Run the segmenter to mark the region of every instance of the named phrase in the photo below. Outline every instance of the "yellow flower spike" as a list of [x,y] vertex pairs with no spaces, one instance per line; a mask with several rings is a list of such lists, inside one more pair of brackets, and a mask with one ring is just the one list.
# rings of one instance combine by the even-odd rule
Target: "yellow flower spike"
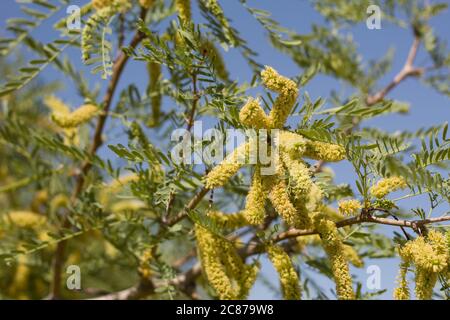
[[434,287],[438,279],[438,274],[422,268],[416,266],[416,277],[415,279],[416,283],[415,292],[417,299],[422,300],[431,300],[433,292]]
[[238,296],[237,299],[244,299],[247,297],[250,290],[254,284],[257,278],[260,268],[259,262],[254,264],[255,265],[245,266],[245,272],[243,273],[239,283],[240,287],[240,291]]
[[162,97],[160,92],[161,78],[161,66],[159,63],[151,62],[148,64],[149,82],[149,86],[148,91],[150,95],[150,99],[152,111],[152,117],[150,121],[150,127],[157,126],[159,122],[161,110],[161,105]]
[[148,9],[154,4],[155,0],[139,0],[139,4],[144,8]]
[[337,162],[345,159],[346,155],[345,150],[342,146],[330,143],[323,142],[317,141],[307,141],[305,151],[303,155],[305,157],[317,160],[322,160],[328,162]]
[[180,18],[183,23],[187,23],[191,21],[191,4],[190,0],[176,0],[175,2],[177,10],[178,10]]
[[52,116],[53,121],[62,128],[73,128],[77,127],[86,122],[90,120],[97,115],[101,114],[103,111],[96,106],[91,104],[85,104],[76,110],[70,113],[54,113]]
[[227,274],[225,266],[221,260],[223,252],[222,251],[223,247],[220,243],[216,236],[200,225],[196,224],[195,227],[195,232],[198,245],[199,255],[203,270],[208,281],[218,294],[220,299],[234,299],[238,296],[236,290]]
[[275,209],[278,213],[288,225],[294,227],[298,228],[302,228],[304,223],[301,218],[296,209],[289,198],[288,191],[287,193],[288,188],[285,182],[281,177],[275,180],[273,185],[269,193],[269,199]]
[[393,295],[395,300],[409,300],[410,298],[410,293],[407,279],[407,275],[408,269],[410,265],[410,261],[403,256],[402,252],[402,248],[399,248],[399,252],[401,260],[401,261],[398,278],[397,279],[398,286],[395,289]]
[[[52,114],[70,114],[70,108],[61,100],[53,96],[49,96],[44,99],[44,103],[52,112]],[[64,133],[65,144],[68,145],[79,145],[78,128],[65,128],[61,131]]]
[[207,214],[208,218],[209,217],[213,220],[219,225],[225,228],[236,229],[243,227],[249,224],[243,212],[231,213],[224,213],[216,211],[209,211]]
[[375,185],[370,188],[370,192],[374,197],[378,198],[382,198],[389,194],[390,193],[407,187],[406,181],[401,177],[399,177],[393,176],[395,177],[386,178],[381,180]]
[[8,290],[9,295],[18,299],[28,299],[27,290],[28,285],[31,272],[31,268],[27,264],[27,260],[25,256],[20,256],[18,262],[13,279],[13,280]]
[[343,252],[345,259],[351,263],[354,266],[358,268],[360,268],[364,266],[364,263],[360,256],[359,256],[357,252],[353,247],[349,245],[343,244]]
[[132,199],[128,200],[122,200],[115,203],[111,205],[111,209],[110,207],[111,212],[117,214],[129,211],[134,212],[146,208],[146,204],[143,201],[135,199]]
[[209,189],[213,189],[222,186],[245,164],[247,156],[249,152],[249,143],[243,143],[230,154],[218,165],[209,172],[205,178],[205,186]]
[[251,186],[247,196],[246,201],[244,212],[245,219],[252,225],[258,225],[263,223],[265,218],[265,201],[267,197],[264,189],[259,167],[257,167],[253,176]]
[[294,193],[294,197],[298,199],[299,198],[307,196],[312,186],[312,181],[310,176],[310,172],[307,166],[302,162],[297,160],[293,160],[288,154],[282,153],[281,157],[282,157],[283,162],[289,173],[291,177],[294,184],[292,188]]
[[279,275],[283,297],[288,300],[297,300],[301,299],[301,291],[299,279],[296,271],[295,270],[290,257],[288,255],[282,248],[276,245],[269,245],[267,248],[267,252],[272,263],[274,267],[277,271]]
[[432,298],[433,289],[437,281],[439,273],[447,272],[448,268],[448,264],[449,254],[445,236],[437,231],[431,230],[426,237],[422,236],[417,237],[415,240],[407,242],[401,250],[400,254],[404,263],[413,263],[416,268],[416,287],[415,289],[416,297],[421,300],[427,300]]
[[336,284],[336,291],[339,299],[346,300],[355,299],[352,284],[352,279],[349,271],[349,267],[344,253],[344,249],[342,241],[338,233],[335,223],[322,217],[319,215],[314,218],[317,231],[318,231],[321,237],[324,249],[330,260],[331,267]]
[[280,131],[279,140],[280,148],[285,152],[289,154],[293,159],[298,159],[304,153],[306,145],[306,139],[299,135],[288,131]]
[[4,216],[5,221],[10,222],[18,227],[25,228],[35,229],[42,226],[47,222],[46,217],[31,211],[12,211]]
[[119,10],[123,12],[131,8],[131,4],[129,0],[92,0],[92,5],[96,10],[100,10],[109,7],[118,6]]
[[259,101],[256,99],[250,98],[240,111],[239,116],[240,121],[245,125],[256,129],[269,128],[269,119],[260,105]]
[[298,89],[296,83],[290,79],[280,75],[276,70],[268,66],[261,72],[261,77],[264,84],[267,88],[279,94],[273,106],[269,115],[270,124],[272,128],[282,128],[292,109],[298,96]]
[[215,70],[218,77],[223,80],[227,80],[229,79],[229,75],[225,65],[225,62],[220,52],[212,42],[207,39],[202,39],[202,48],[203,54],[209,57],[213,64],[213,66]]
[[354,199],[349,199],[351,200],[342,200],[338,202],[339,211],[341,214],[348,215],[356,215],[358,212],[362,207],[362,205],[358,200]]

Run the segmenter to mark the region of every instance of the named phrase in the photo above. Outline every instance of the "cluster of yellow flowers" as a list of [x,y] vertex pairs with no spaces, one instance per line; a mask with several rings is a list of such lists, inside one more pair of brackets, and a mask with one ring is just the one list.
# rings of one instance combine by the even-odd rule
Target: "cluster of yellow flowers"
[[[348,260],[357,266],[361,266],[362,262],[356,251],[352,247],[343,244],[336,227],[332,219],[341,215],[322,204],[323,192],[312,179],[310,171],[302,157],[327,161],[339,161],[345,158],[345,149],[338,145],[310,140],[298,134],[281,130],[279,137],[279,154],[271,154],[277,172],[273,175],[261,175],[261,164],[256,164],[246,202],[244,210],[238,213],[240,218],[242,214],[249,224],[256,225],[263,223],[266,216],[265,207],[266,198],[270,201],[274,209],[282,218],[288,226],[299,228],[310,228],[315,227],[319,232],[322,244],[330,259],[339,298],[344,299],[354,299],[351,276],[349,272]],[[298,90],[295,82],[278,74],[272,67],[266,67],[261,73],[263,84],[269,89],[279,94],[269,114],[265,113],[257,99],[249,99],[240,112],[239,117],[241,122],[246,126],[257,129],[282,129],[293,107],[298,96]],[[205,178],[205,186],[210,189],[222,186],[244,165],[250,149],[253,145],[253,140],[240,145],[217,166],[210,171]],[[300,299],[300,289],[298,277],[287,254],[279,247],[271,245],[266,251],[279,274],[284,295],[287,299]],[[345,213],[351,213],[362,207],[359,203],[352,201],[343,206]],[[285,177],[289,176],[289,186]],[[332,215],[327,214],[329,210],[333,211]]]
[[394,292],[394,297],[399,300],[409,299],[410,295],[406,277],[408,269],[412,264],[415,266],[416,274],[416,283],[415,292],[417,299],[426,300],[432,298],[433,289],[440,273],[445,275],[448,271],[450,254],[449,251],[449,245],[445,236],[440,231],[432,230],[425,236],[418,236],[415,240],[407,242],[403,247],[399,248],[399,252],[402,262],[400,266],[399,279],[399,285]]
[[[129,0],[92,0],[92,6],[97,10],[101,10],[107,8],[116,8],[120,11],[122,12],[126,11],[131,8],[131,1]],[[140,4],[144,6],[143,4],[151,3],[153,1],[140,0]]]
[[150,279],[153,273],[151,269],[150,264],[153,259],[153,248],[152,248],[145,249],[140,258],[140,262],[139,266],[138,271],[141,277],[145,279]]
[[102,113],[101,109],[96,106],[92,104],[87,104],[83,105],[74,111],[70,113],[70,108],[59,99],[55,97],[52,96],[45,98],[44,102],[52,111],[52,120],[60,127],[66,130],[67,135],[76,131],[73,130],[78,127],[82,124],[89,121],[94,117]]
[[352,285],[352,278],[350,274],[347,260],[349,255],[345,253],[346,250],[342,242],[342,240],[339,234],[336,226],[334,222],[319,214],[318,214],[313,217],[316,230],[319,232],[323,246],[330,260],[332,270],[336,284],[336,291],[339,299],[349,300],[355,298]]
[[[319,187],[313,182],[308,168],[301,158],[302,156],[329,161],[341,161],[345,156],[345,149],[337,145],[309,140],[298,134],[282,130],[279,136],[280,154],[270,155],[276,168],[276,174],[271,176],[261,176],[261,165],[256,165],[252,179],[252,183],[248,194],[244,212],[248,222],[255,225],[262,223],[265,217],[264,203],[268,198],[275,209],[289,226],[300,228],[308,228],[311,224],[308,213],[314,211],[321,202],[323,195]],[[271,67],[266,67],[261,73],[262,82],[270,90],[279,93],[268,116],[264,111],[256,99],[249,99],[240,111],[239,118],[244,125],[258,129],[281,129],[290,113],[298,96],[298,89],[295,82],[281,75]],[[209,190],[224,185],[244,164],[249,155],[250,148],[257,144],[253,140],[240,145],[217,166],[211,170],[205,178],[205,185]],[[285,177],[288,173],[292,184],[288,187]],[[288,191],[290,186],[293,190],[293,202]]]
[[386,178],[381,180],[375,185],[371,187],[370,192],[374,197],[379,198],[383,198],[390,193],[404,188],[407,186],[406,182],[402,177],[398,177],[394,176],[395,177]]
[[285,299],[290,300],[297,300],[301,299],[301,292],[298,275],[294,268],[291,260],[287,253],[280,247],[276,245],[269,245],[267,248],[267,252],[270,259],[273,265],[279,274],[282,292]]
[[241,299],[245,298],[256,279],[259,269],[259,265],[246,265],[239,255],[233,243],[213,233],[201,225],[195,224],[195,232],[197,241],[200,260],[202,264],[202,268],[208,281],[216,292],[220,299]]
[[213,220],[218,225],[226,229],[237,229],[245,226],[249,224],[248,223],[242,211],[241,212],[233,213],[224,213],[217,211],[208,211],[207,216]]
[[21,228],[26,228],[35,229],[40,227],[44,225],[46,221],[46,217],[37,213],[30,211],[12,211],[7,214],[3,216],[6,223],[10,222],[14,225]]
[[355,199],[352,199],[348,200],[343,200],[338,202],[339,211],[341,214],[348,215],[354,215],[358,213],[358,209],[359,211],[362,207],[361,203],[357,200]]

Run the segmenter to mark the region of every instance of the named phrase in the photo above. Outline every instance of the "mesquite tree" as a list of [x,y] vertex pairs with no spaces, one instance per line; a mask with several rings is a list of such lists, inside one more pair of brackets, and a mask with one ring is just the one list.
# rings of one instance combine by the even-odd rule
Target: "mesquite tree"
[[[274,290],[284,299],[366,299],[384,292],[368,290],[351,275],[353,268],[361,268],[368,259],[397,257],[399,274],[393,297],[397,299],[428,299],[449,297],[450,235],[447,229],[450,190],[448,173],[450,156],[447,119],[436,119],[436,125],[392,133],[370,125],[370,118],[408,112],[410,106],[389,96],[408,77],[449,96],[450,55],[431,21],[447,9],[446,4],[432,1],[375,1],[311,0],[310,5],[323,19],[301,34],[283,26],[255,2],[236,0],[234,4],[259,26],[271,47],[299,67],[289,76],[277,71],[277,59],[263,61],[249,44],[245,28],[238,28],[239,21],[232,21],[223,0],[93,0],[78,8],[66,0],[31,0],[21,4],[21,17],[7,20],[0,44],[2,78],[0,92],[0,297],[17,299],[68,298],[129,299],[164,299],[189,298],[246,299],[257,282]],[[356,25],[369,26],[368,8],[382,10],[383,23],[408,29],[414,37],[409,52],[396,53],[405,57],[403,69],[395,70],[391,81],[385,82],[394,57],[392,50],[367,64],[358,52],[356,43],[348,36]],[[307,94],[311,80],[324,75],[339,80],[346,88],[345,92],[322,92],[320,97]],[[248,68],[246,78],[238,81],[226,65],[240,58]],[[318,284],[318,273],[327,277],[336,285],[331,295]],[[280,279],[266,278],[260,267],[272,264]],[[419,195],[429,200],[404,210],[404,199],[413,203]],[[354,174],[343,176],[337,163],[346,163]],[[57,73],[63,81],[52,81],[45,75]],[[65,95],[62,83],[76,93]],[[420,51],[425,58],[420,64],[415,60]],[[195,132],[199,125],[210,134]],[[388,224],[397,231],[385,231]]]

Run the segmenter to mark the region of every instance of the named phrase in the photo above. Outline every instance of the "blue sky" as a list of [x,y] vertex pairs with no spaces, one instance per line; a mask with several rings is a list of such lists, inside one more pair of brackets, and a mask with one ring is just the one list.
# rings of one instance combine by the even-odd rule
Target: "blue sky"
[[[450,119],[449,99],[437,93],[432,89],[424,85],[417,79],[408,79],[390,93],[388,97],[411,103],[409,115],[392,115],[371,120],[368,124],[392,132],[399,130],[412,130],[432,125],[440,124]],[[388,83],[402,67],[413,39],[411,31],[394,26],[383,20],[381,30],[370,30],[363,24],[351,29],[360,54],[365,62],[382,57],[390,47],[395,47],[395,56],[392,71],[379,83],[380,87]],[[259,53],[258,62],[272,66],[282,74],[288,76],[297,76],[302,72],[290,59],[269,46],[265,32],[258,23],[241,5],[238,0],[221,1],[227,16],[231,17],[234,26],[248,42],[250,47]],[[309,1],[303,0],[248,0],[249,6],[264,9],[273,13],[273,17],[283,25],[300,33],[308,33],[312,23],[321,23],[322,17],[311,8]],[[351,88],[327,76],[317,76],[304,88],[314,100],[320,97],[328,98],[332,90],[349,94],[353,92]],[[379,265],[381,272],[381,287],[389,290],[381,297],[389,299],[392,295],[398,264],[397,259],[381,259],[367,262],[366,266],[373,264]],[[250,69],[246,63],[236,52],[231,51],[224,54],[232,78],[241,82],[248,82],[252,79]],[[144,88],[148,77],[141,63],[131,61],[119,85],[119,89],[134,81],[140,88]],[[4,25],[7,18],[20,16],[19,7],[13,0],[2,0],[0,6],[0,36],[4,36]],[[443,31],[450,30],[449,12],[447,11],[431,22],[440,37],[449,42],[449,33]],[[337,182],[349,182],[353,184],[354,176],[350,165],[343,163],[335,167]],[[56,34],[50,28],[56,18],[42,25],[33,35],[44,41],[52,41]],[[65,87],[59,95],[74,106],[82,101],[70,84],[63,82]],[[274,295],[259,282],[251,292],[251,298],[270,299]],[[421,206],[428,209],[428,203],[424,197],[399,203],[406,209]],[[72,62],[87,74],[89,74],[89,68],[82,65],[78,50],[70,49],[67,53],[71,58]],[[263,262],[263,271],[273,284],[278,285],[277,275],[269,263]],[[52,68],[47,68],[44,73],[44,79],[64,81],[61,75]],[[416,59],[417,66],[428,66],[430,62],[422,47]],[[358,270],[354,270],[358,280],[365,284],[367,276],[365,268]],[[100,84],[104,90],[106,83],[97,76],[88,76],[91,85]],[[333,282],[318,276],[318,282],[327,290],[333,287]],[[387,235],[392,235],[393,228],[383,227]],[[105,148],[100,153],[105,156],[112,156]],[[83,4],[87,1],[71,1],[71,4]],[[200,17],[198,10],[194,10],[194,18]],[[65,12],[60,12],[57,17],[62,17]],[[311,274],[311,270],[306,271]]]

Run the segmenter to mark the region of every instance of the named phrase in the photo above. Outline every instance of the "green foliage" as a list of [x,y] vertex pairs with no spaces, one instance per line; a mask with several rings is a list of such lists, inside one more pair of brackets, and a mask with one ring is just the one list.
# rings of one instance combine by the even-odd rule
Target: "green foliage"
[[[204,298],[217,296],[196,268],[198,247],[192,231],[197,224],[234,246],[248,267],[265,255],[265,245],[289,233],[289,227],[282,222],[269,202],[265,203],[267,218],[263,225],[232,228],[208,215],[208,211],[242,214],[244,196],[248,195],[251,170],[247,167],[231,178],[222,190],[204,190],[204,177],[212,165],[180,164],[172,159],[170,136],[175,129],[186,128],[193,131],[192,123],[198,119],[225,135],[228,129],[246,129],[239,117],[240,109],[261,85],[260,72],[264,64],[271,65],[274,61],[262,61],[246,39],[250,36],[230,16],[224,1],[201,0],[191,3],[200,14],[193,21],[181,22],[176,18],[176,1],[157,0],[146,11],[134,0],[128,11],[121,11],[118,2],[97,10],[89,3],[81,8],[82,32],[65,30],[65,17],[52,24],[60,36],[45,43],[32,35],[69,4],[66,0],[56,1],[20,0],[23,17],[9,19],[6,26],[7,38],[0,39],[0,73],[4,75],[0,93],[0,298],[42,299],[51,291],[52,267],[58,246],[66,245],[61,265],[78,264],[83,270],[83,286],[96,289],[76,292],[64,289],[59,294],[64,298],[91,298],[103,292],[114,292],[151,280],[155,287],[152,292],[143,292],[142,297],[173,299],[192,297],[192,288]],[[450,56],[439,30],[433,29],[431,19],[448,9],[445,3],[422,4],[418,1],[311,1],[310,5],[323,18],[306,31],[294,31],[275,19],[271,12],[251,6],[244,0],[237,4],[263,32],[269,45],[298,68],[293,79],[301,91],[284,130],[299,134],[310,143],[332,143],[345,149],[344,165],[351,167],[354,174],[342,177],[340,165],[303,159],[313,182],[321,189],[328,218],[335,222],[348,219],[336,210],[337,202],[351,197],[363,203],[357,217],[420,219],[447,216],[450,197],[450,141],[447,123],[396,132],[387,132],[373,126],[372,119],[407,115],[415,101],[399,101],[390,97],[390,89],[372,104],[367,101],[385,87],[384,80],[391,75],[395,55],[407,55],[392,48],[375,60],[365,61],[351,35],[354,27],[365,23],[368,5],[380,5],[387,23],[409,28],[425,50],[427,67],[414,75],[444,95],[449,95]],[[308,229],[305,236],[284,238],[280,244],[291,257],[300,276],[305,298],[325,299],[335,298],[317,284],[318,274],[333,279],[333,268],[322,247],[320,238]],[[364,259],[393,258],[397,253],[397,246],[405,243],[417,229],[392,233],[372,223],[339,226],[338,234],[357,257]],[[79,100],[105,107],[104,113],[76,128],[59,128],[51,119],[54,112],[44,102],[50,95],[59,95],[62,82],[69,83]],[[403,177],[408,185],[401,193],[375,199],[370,190],[381,178]],[[124,64],[131,60],[143,70],[152,62],[161,67],[156,89],[150,88],[127,69]],[[323,80],[325,75],[343,83],[346,89],[311,95],[310,83]],[[248,67],[246,79],[234,79],[229,57],[237,57]],[[384,290],[366,292],[359,281],[354,288],[358,299],[376,299]],[[162,107],[158,121],[151,121],[151,102],[155,94],[162,98]],[[69,48],[79,54],[89,70],[106,81],[84,75],[82,66],[67,52]],[[429,202],[406,211],[401,200],[422,196]],[[257,92],[263,109],[270,110],[276,98],[274,94]],[[257,278],[280,298],[278,286],[263,273]],[[64,81],[52,82],[42,76],[51,65]],[[439,288],[448,295],[448,278],[439,275]],[[211,141],[198,141],[190,148],[194,155],[199,146],[208,147]],[[45,224],[28,225],[19,217],[26,217]],[[30,49],[25,56],[14,57],[18,50]],[[139,39],[130,46],[130,39]]]

